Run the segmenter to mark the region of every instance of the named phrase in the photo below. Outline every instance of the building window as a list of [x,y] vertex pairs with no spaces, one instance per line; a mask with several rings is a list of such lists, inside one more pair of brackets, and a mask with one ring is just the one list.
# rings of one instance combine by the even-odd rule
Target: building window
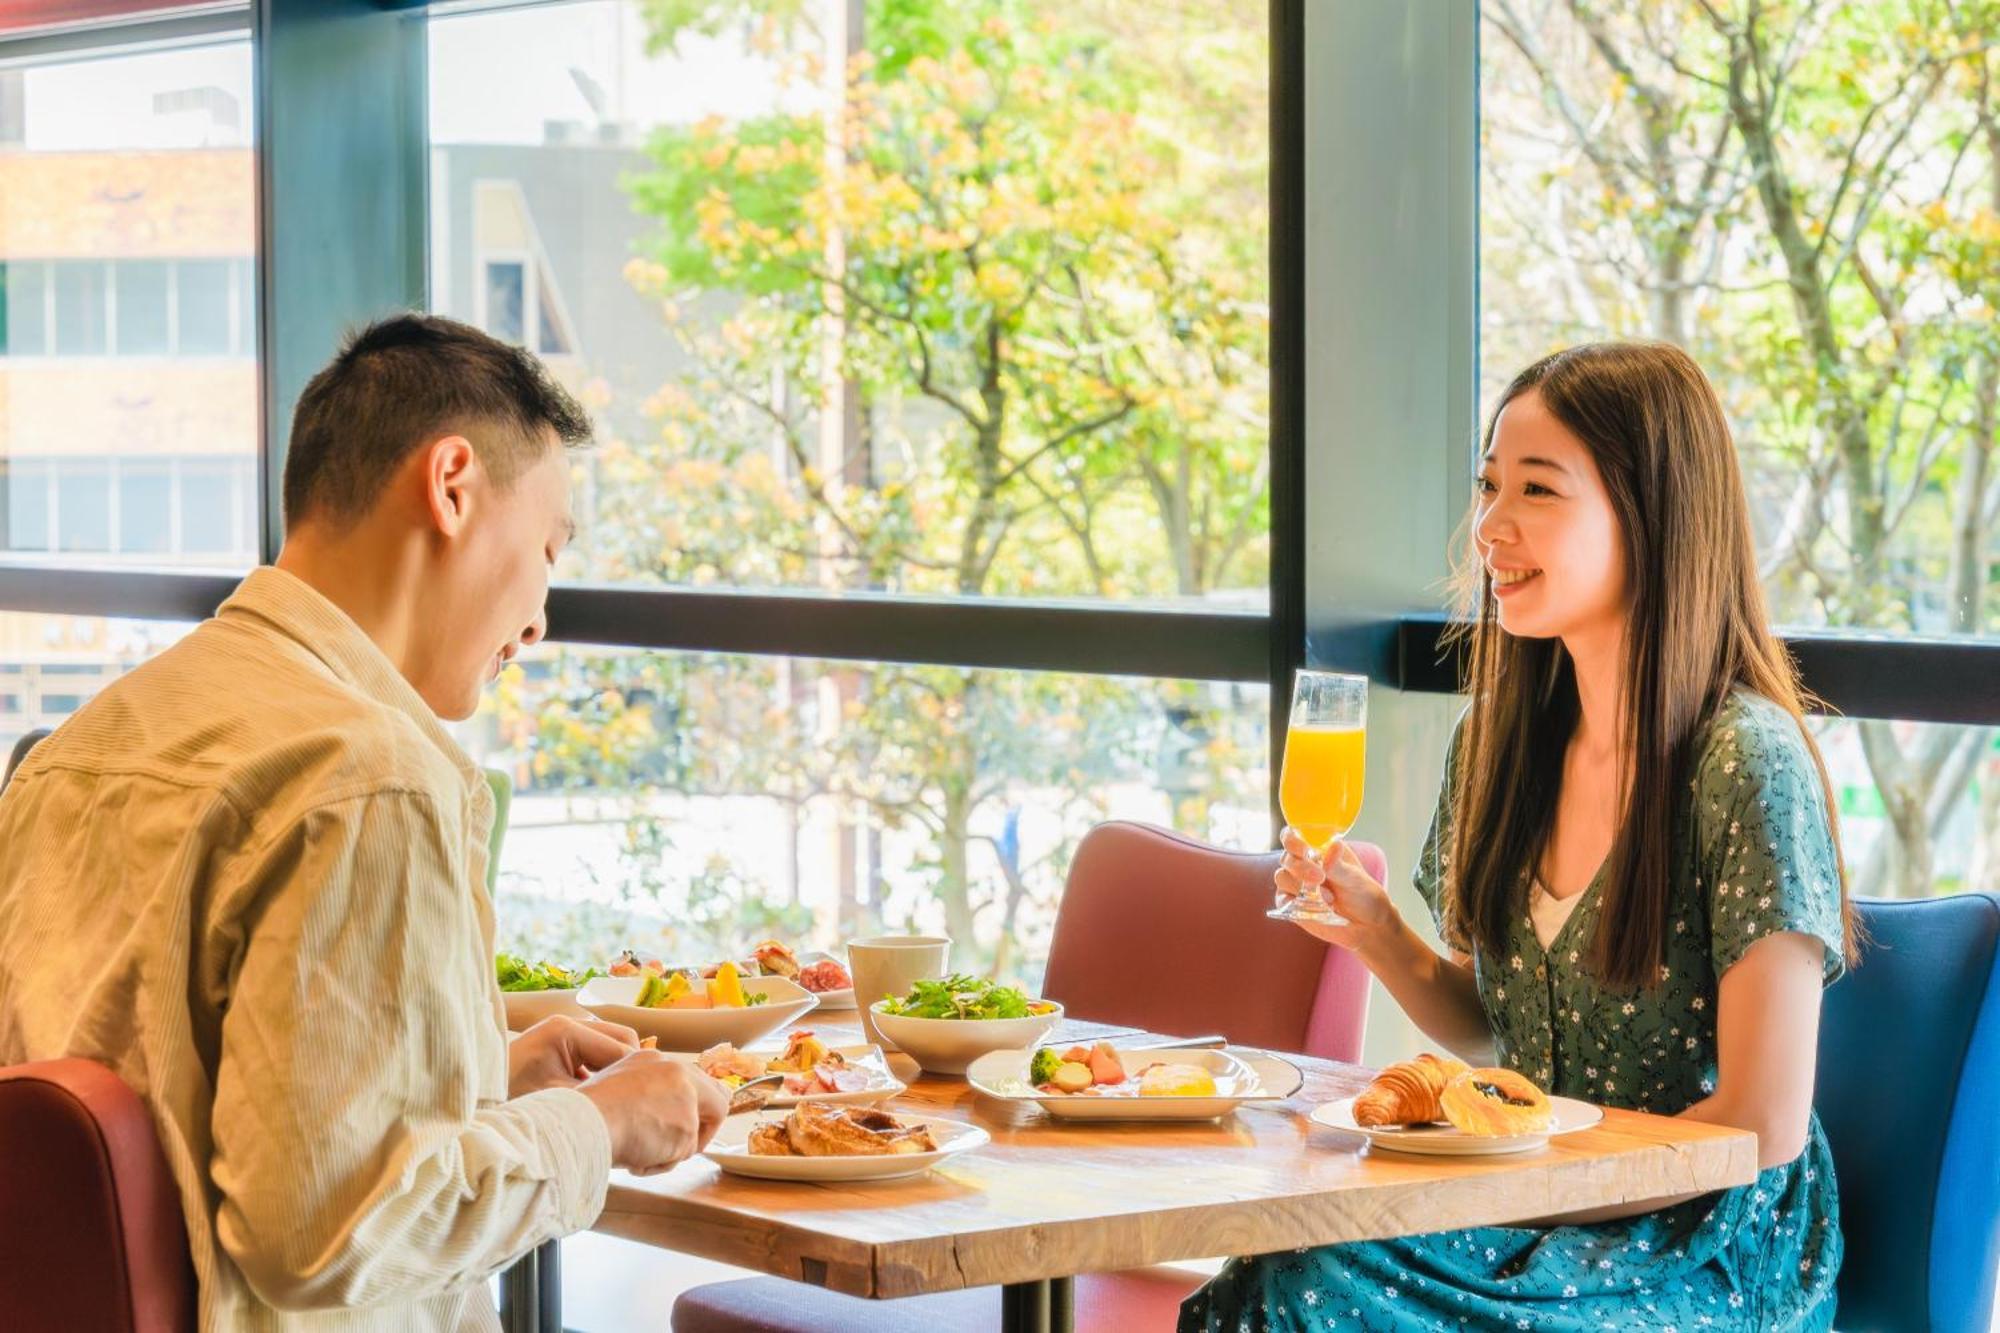
[[517,344],[525,344],[526,265],[518,261],[488,261],[485,265],[484,296],[484,328],[495,337]]
[[171,269],[167,260],[120,261],[112,266],[116,310],[115,347],[120,355],[165,355],[171,351],[170,322],[170,291]]
[[65,463],[57,474],[57,528],[58,550],[67,553],[107,553],[112,550],[111,535],[113,531],[111,469],[107,463]]
[[178,306],[177,317],[178,352],[186,356],[216,356],[229,354],[232,350],[231,323],[233,306],[231,260],[182,260],[176,265]]
[[118,490],[118,551],[130,554],[165,554],[173,549],[172,514],[172,476],[170,468],[163,464],[126,464],[120,466]]
[[108,284],[105,264],[97,261],[53,261],[55,304],[55,352],[60,355],[102,355],[108,351]]

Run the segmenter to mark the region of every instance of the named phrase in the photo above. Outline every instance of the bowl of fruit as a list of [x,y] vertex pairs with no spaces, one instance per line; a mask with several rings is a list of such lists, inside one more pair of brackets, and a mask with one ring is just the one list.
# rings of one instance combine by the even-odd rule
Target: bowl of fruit
[[713,976],[701,976],[702,969],[656,970],[643,967],[631,974],[597,977],[581,988],[577,1001],[597,1017],[626,1025],[667,1051],[699,1052],[723,1041],[740,1047],[776,1032],[815,1008],[818,998],[795,982],[779,976],[749,974],[732,960],[716,965]]

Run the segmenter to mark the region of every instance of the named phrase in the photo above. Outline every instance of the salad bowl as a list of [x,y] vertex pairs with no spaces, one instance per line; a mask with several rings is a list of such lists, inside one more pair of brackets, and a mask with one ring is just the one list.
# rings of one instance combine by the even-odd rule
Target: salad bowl
[[507,1028],[511,1031],[523,1031],[546,1018],[557,1015],[586,1018],[590,1015],[576,1002],[580,987],[599,974],[592,969],[569,969],[544,962],[530,963],[524,958],[506,954],[496,956],[497,979],[501,990]]
[[917,983],[908,995],[877,1001],[869,1011],[879,1034],[931,1073],[962,1074],[973,1061],[990,1052],[1034,1046],[1062,1021],[1063,1007],[1051,1001],[1030,999],[1017,989],[962,975]]

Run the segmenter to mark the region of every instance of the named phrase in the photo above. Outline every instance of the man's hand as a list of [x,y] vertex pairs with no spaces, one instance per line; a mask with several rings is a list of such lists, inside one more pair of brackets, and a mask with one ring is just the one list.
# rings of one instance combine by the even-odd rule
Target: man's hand
[[637,1050],[585,1081],[578,1089],[595,1103],[610,1133],[613,1164],[645,1176],[667,1170],[697,1151],[709,1141],[727,1114],[728,1094],[723,1085],[683,1061],[675,1061],[655,1050]]
[[509,1041],[509,1097],[516,1097],[548,1088],[579,1086],[593,1071],[610,1067],[638,1047],[638,1035],[627,1026],[597,1020],[558,1015],[544,1019]]

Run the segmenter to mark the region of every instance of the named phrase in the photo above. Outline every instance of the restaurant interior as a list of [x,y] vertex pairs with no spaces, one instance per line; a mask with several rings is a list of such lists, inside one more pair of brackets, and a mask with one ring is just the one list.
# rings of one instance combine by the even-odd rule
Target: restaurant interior
[[[0,0],[0,754],[0,1326],[8,1329],[475,1328],[526,1330],[1821,1329],[2000,1333],[2000,144],[2000,5],[1977,0]],[[514,624],[467,708],[420,719],[472,814],[441,825],[468,936],[397,936],[412,953],[256,970],[275,905],[218,929],[238,951],[217,963],[196,926],[237,871],[187,869],[196,818],[107,795],[113,768],[192,793],[240,730],[224,689],[161,750],[166,668],[202,653],[244,598],[310,598],[386,668],[408,661],[309,569],[294,488],[293,438],[357,429],[326,369],[389,326],[516,358],[589,422],[551,466],[567,502],[531,633]],[[670,1158],[639,1158],[585,1094],[623,1065],[727,1111]],[[431,1101],[427,1071],[521,1052],[570,1041],[534,1118],[480,1120],[522,1091]],[[243,1141],[243,1032],[282,1008],[319,1072]],[[237,1202],[290,1187],[291,1156],[347,1178],[339,1230]],[[439,1057],[438,993],[456,983],[495,1055]],[[81,894],[117,949],[68,949],[36,904]],[[340,1090],[355,1023],[401,1062],[393,1084]],[[193,1068],[166,1075],[156,993],[194,1015]],[[179,917],[141,914],[137,883],[172,862],[190,887]],[[390,1222],[394,1195],[435,1167],[450,1183]],[[428,461],[457,419],[411,423]],[[110,873],[59,843],[128,848]],[[404,893],[377,864],[343,892]],[[1608,586],[1597,620],[1547,618]]]

